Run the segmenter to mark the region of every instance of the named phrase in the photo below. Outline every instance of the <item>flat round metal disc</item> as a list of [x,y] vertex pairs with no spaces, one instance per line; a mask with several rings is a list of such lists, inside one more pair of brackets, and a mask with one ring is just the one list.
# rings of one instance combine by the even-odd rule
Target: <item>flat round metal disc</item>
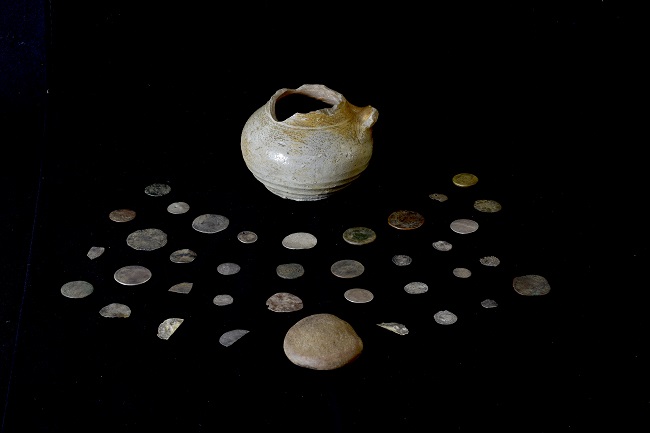
[[336,262],[331,265],[331,272],[336,276],[342,278],[352,278],[356,277],[360,275],[364,272],[365,268],[361,263],[355,260],[346,259],[344,260],[340,260]]
[[438,241],[437,241],[432,244],[435,249],[439,251],[445,252],[451,250],[452,248],[452,244],[446,241],[442,240]]
[[236,329],[234,330],[228,331],[222,334],[219,339],[220,344],[226,347],[230,346],[240,339],[250,331],[242,329]]
[[151,278],[152,274],[150,270],[145,267],[137,265],[129,265],[131,266],[126,266],[119,269],[114,273],[114,278],[118,283],[129,286],[143,284]]
[[224,306],[232,304],[234,300],[232,296],[227,294],[219,294],[221,295],[216,295],[213,299],[213,303],[218,306]]
[[471,276],[471,272],[469,269],[462,267],[458,267],[453,269],[453,275],[459,278],[468,278]]
[[473,207],[477,210],[481,212],[490,213],[494,213],[500,211],[502,208],[501,204],[493,200],[488,200],[482,199],[474,201]]
[[159,326],[157,331],[157,335],[160,339],[167,340],[171,337],[171,335],[175,333],[179,326],[183,323],[184,319],[178,318],[168,318],[162,322]]
[[221,263],[217,268],[217,272],[222,275],[232,275],[237,273],[241,270],[240,265],[239,265],[235,263],[227,262],[225,263]]
[[456,186],[463,187],[467,187],[475,185],[478,181],[478,177],[470,173],[460,173],[453,176],[452,181]]
[[548,281],[543,276],[537,275],[525,275],[523,276],[515,277],[513,280],[513,288],[518,293],[525,296],[540,296],[548,294],[550,291],[550,286]]
[[448,200],[448,197],[444,194],[438,193],[434,193],[429,195],[429,198],[436,201],[440,202],[444,202]]
[[412,259],[411,257],[407,255],[399,254],[400,255],[395,255],[392,257],[392,261],[395,265],[400,266],[407,266],[411,264],[412,263]]
[[343,239],[348,243],[354,245],[363,245],[372,242],[376,239],[376,233],[372,229],[365,227],[352,227],[344,231],[343,235]]
[[172,214],[183,214],[189,211],[190,207],[186,202],[173,202],[175,203],[172,203],[167,207],[167,211]]
[[348,290],[344,293],[344,297],[349,301],[353,303],[366,303],[371,301],[374,297],[373,293],[368,290],[360,288],[354,288]]
[[284,264],[281,264],[276,267],[276,272],[278,276],[284,279],[294,279],[300,277],[304,274],[304,268],[301,264],[295,263],[288,263]]
[[224,216],[216,214],[204,214],[195,218],[192,223],[192,228],[199,232],[211,234],[219,232],[227,228],[229,224],[229,219]]
[[79,280],[77,281],[71,281],[63,285],[60,290],[62,295],[69,298],[84,298],[89,295],[94,291],[93,285],[87,281]]
[[404,290],[409,294],[422,294],[428,291],[428,285],[422,282],[411,282],[406,285],[405,284]]
[[171,187],[169,185],[161,183],[155,183],[146,187],[144,191],[147,195],[155,197],[163,196],[167,194],[171,191]]
[[486,299],[481,302],[481,306],[484,308],[496,308],[498,305],[499,304],[495,301],[491,299]]
[[189,282],[182,282],[172,286],[168,291],[171,292],[183,294],[188,294],[191,290],[193,287],[193,283]]
[[87,257],[92,260],[99,257],[100,256],[105,252],[105,248],[103,247],[98,247],[92,246],[87,253]]
[[300,310],[304,307],[303,302],[299,297],[290,293],[284,292],[280,292],[273,295],[267,299],[266,304],[269,310],[276,312],[291,312]]
[[127,222],[132,220],[136,217],[136,212],[132,210],[128,209],[117,209],[109,213],[109,219],[115,222]]
[[104,317],[109,318],[126,318],[130,317],[131,313],[131,309],[127,305],[119,303],[112,303],[107,305],[100,309],[99,314]]
[[491,267],[495,267],[499,265],[501,260],[494,256],[487,256],[479,259],[479,262],[483,265]]
[[458,219],[454,221],[450,224],[451,230],[457,233],[462,234],[467,234],[475,232],[478,228],[478,224],[476,221],[469,219]]
[[439,324],[444,325],[449,325],[454,324],[457,320],[457,316],[453,313],[449,311],[445,310],[441,310],[434,314],[434,321]]
[[309,233],[303,232],[297,232],[286,236],[282,241],[282,245],[286,248],[291,249],[309,249],[315,247],[317,243],[317,238],[313,235]]
[[377,324],[377,325],[385,329],[387,329],[391,331],[400,335],[405,335],[409,333],[407,327],[400,323],[394,322],[384,322]]
[[390,214],[388,218],[388,224],[393,227],[397,229],[404,230],[410,230],[418,228],[424,223],[424,217],[417,212],[408,210],[399,210]]
[[251,231],[242,231],[238,233],[237,238],[239,241],[245,244],[255,243],[258,239],[258,238],[257,234]]
[[167,234],[161,230],[153,228],[138,230],[128,235],[126,242],[133,249],[145,251],[152,251],[161,248],[167,244]]
[[169,257],[171,262],[178,263],[189,263],[195,260],[197,256],[196,252],[189,249],[180,249],[173,252]]

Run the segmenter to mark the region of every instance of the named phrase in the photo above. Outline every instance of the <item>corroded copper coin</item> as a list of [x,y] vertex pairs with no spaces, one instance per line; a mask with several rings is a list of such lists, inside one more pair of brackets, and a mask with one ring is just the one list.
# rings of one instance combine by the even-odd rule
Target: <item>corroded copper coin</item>
[[167,207],[167,211],[172,214],[183,214],[189,211],[190,206],[185,202],[173,202],[175,203],[172,203]]
[[439,324],[444,325],[450,325],[456,323],[457,319],[457,316],[453,313],[449,311],[445,310],[441,310],[434,314],[434,321]]
[[288,249],[309,249],[315,247],[317,243],[317,238],[313,234],[304,232],[297,232],[286,236],[282,241],[283,246]]
[[94,289],[92,284],[86,281],[80,280],[76,281],[71,281],[63,285],[60,290],[62,295],[69,298],[84,298],[92,293],[93,293]]
[[445,252],[451,250],[452,248],[452,244],[446,241],[442,240],[438,241],[437,241],[432,244],[433,246],[436,250]]
[[211,234],[219,232],[226,229],[229,224],[229,219],[224,216],[216,214],[204,214],[195,218],[192,223],[192,228],[199,232]]
[[424,217],[417,212],[408,210],[399,210],[390,214],[388,218],[388,224],[393,227],[402,230],[410,230],[418,228],[424,223]]
[[189,249],[181,249],[177,250],[170,254],[170,261],[177,263],[189,263],[195,260],[197,256],[196,252]]
[[250,331],[242,329],[233,329],[235,330],[228,331],[222,334],[219,339],[220,344],[226,347],[230,346],[240,339]]
[[303,307],[303,301],[298,297],[290,293],[284,292],[280,292],[273,295],[267,299],[266,304],[269,310],[276,312],[291,312],[301,310]]
[[178,328],[185,320],[181,318],[168,318],[161,323],[158,328],[157,333],[158,338],[165,340],[167,340],[175,333]]
[[360,288],[354,288],[348,290],[344,293],[344,297],[349,301],[353,303],[366,303],[371,301],[374,297],[373,293],[368,290]]
[[109,219],[115,222],[127,222],[132,220],[136,217],[136,212],[130,209],[117,209],[109,213]]
[[304,268],[301,264],[295,263],[288,263],[284,264],[281,264],[276,267],[276,272],[279,277],[286,279],[294,279],[300,277],[304,274]]
[[193,283],[189,282],[182,282],[172,286],[168,291],[171,292],[184,294],[188,294],[191,290],[193,286]]
[[342,278],[351,278],[356,277],[362,274],[365,269],[363,265],[359,262],[355,260],[346,259],[344,260],[340,260],[336,262],[331,265],[331,272],[336,276]]
[[518,293],[525,296],[539,296],[548,294],[550,291],[550,286],[548,281],[543,276],[537,275],[525,275],[523,276],[515,277],[513,280],[513,288]]
[[473,220],[469,219],[458,219],[453,221],[450,225],[451,230],[457,233],[462,234],[467,234],[475,232],[479,226],[477,222]]
[[365,227],[352,227],[344,231],[343,235],[343,239],[348,243],[354,245],[363,245],[372,242],[376,239],[376,233],[372,229]]
[[239,241],[245,244],[248,244],[256,242],[258,238],[257,234],[251,231],[242,231],[238,233],[237,238]]
[[429,195],[429,198],[436,201],[443,202],[448,200],[448,198],[445,194],[437,193],[433,193]]
[[455,175],[452,179],[454,185],[461,187],[467,187],[475,185],[478,181],[478,177],[473,174],[469,173],[460,173]]
[[458,267],[453,269],[453,275],[459,278],[468,278],[471,276],[471,272],[469,269],[462,267]]
[[146,187],[144,191],[147,195],[156,197],[163,196],[167,194],[171,191],[171,187],[169,185],[161,183],[155,183]]
[[239,264],[229,262],[225,262],[217,266],[217,272],[222,275],[233,275],[239,272],[241,268]]
[[501,204],[494,200],[481,199],[474,202],[473,207],[477,210],[481,212],[490,213],[494,213],[500,211],[502,208]]
[[152,228],[135,231],[128,236],[126,241],[129,246],[136,250],[151,251],[161,248],[167,244],[167,234],[161,230]]
[[131,309],[127,305],[119,303],[112,303],[107,305],[100,309],[99,314],[104,317],[109,318],[126,318],[130,317],[131,313]]
[[412,263],[412,259],[410,256],[402,254],[397,254],[399,255],[395,255],[392,257],[392,261],[395,265],[400,266],[407,266],[411,264]]
[[228,294],[219,294],[221,295],[216,295],[213,299],[213,303],[218,306],[224,306],[232,304],[234,300],[232,296]]
[[422,282],[411,282],[406,285],[405,284],[404,290],[409,294],[420,294],[424,293],[428,291],[428,285]]
[[145,267],[137,265],[132,265],[130,266],[125,266],[117,270],[114,274],[114,278],[118,283],[129,286],[143,284],[151,278],[152,274],[150,270]]

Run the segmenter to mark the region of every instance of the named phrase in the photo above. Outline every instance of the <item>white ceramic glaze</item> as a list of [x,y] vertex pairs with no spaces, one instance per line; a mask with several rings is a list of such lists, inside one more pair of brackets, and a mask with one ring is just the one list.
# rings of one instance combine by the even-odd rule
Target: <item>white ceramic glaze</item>
[[[359,177],[369,164],[373,150],[372,128],[378,119],[378,112],[373,106],[357,107],[348,102],[343,95],[323,85],[317,84],[306,84],[294,89],[283,88],[277,91],[266,104],[254,112],[244,125],[241,137],[241,150],[245,163],[254,176],[270,191],[283,198],[299,201],[321,200],[342,189]],[[300,94],[323,102],[331,106],[306,113],[295,113],[281,122],[276,115],[276,104],[280,99],[293,94]]]

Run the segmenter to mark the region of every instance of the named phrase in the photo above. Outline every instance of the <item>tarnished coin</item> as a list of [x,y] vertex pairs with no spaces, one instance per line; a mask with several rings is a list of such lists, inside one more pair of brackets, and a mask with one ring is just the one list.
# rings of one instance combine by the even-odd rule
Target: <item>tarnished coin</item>
[[410,230],[418,228],[424,223],[424,217],[417,212],[408,210],[399,210],[390,214],[388,218],[388,224],[393,227],[402,230]]
[[104,317],[109,318],[126,318],[130,317],[131,313],[131,309],[127,305],[119,303],[112,303],[107,305],[100,309],[99,314]]
[[169,260],[175,263],[189,263],[195,260],[197,256],[196,252],[189,249],[179,249],[170,254]]
[[235,330],[228,331],[222,334],[219,339],[220,344],[226,347],[230,346],[240,339],[250,331],[242,329],[233,329]]
[[365,268],[361,263],[355,260],[347,259],[343,260],[339,260],[331,265],[331,272],[336,276],[342,278],[351,278],[356,277],[360,275],[364,272]]
[[473,207],[477,210],[481,212],[490,213],[494,213],[500,211],[502,208],[501,204],[493,200],[482,199],[474,201]]
[[451,230],[457,233],[462,234],[467,234],[475,232],[478,228],[478,224],[476,221],[469,219],[458,219],[453,221],[450,225]]
[[405,325],[395,322],[383,322],[376,325],[389,330],[400,335],[405,335],[409,333],[409,331]]
[[152,274],[150,270],[145,267],[137,265],[129,265],[131,266],[126,266],[119,269],[114,273],[114,278],[118,283],[129,286],[143,284],[151,278]]
[[171,336],[171,335],[175,333],[178,328],[185,320],[181,318],[168,318],[161,323],[158,328],[157,333],[158,338],[165,340],[168,340]]
[[300,277],[304,274],[304,268],[301,264],[295,263],[288,263],[284,264],[281,264],[276,267],[276,272],[279,277],[286,279],[294,279]]
[[420,294],[424,293],[428,291],[428,285],[422,282],[410,282],[404,286],[404,290],[409,294]]
[[188,294],[191,290],[193,286],[193,283],[189,282],[182,282],[172,286],[168,291],[171,292],[183,294]]
[[303,232],[297,232],[286,236],[282,241],[282,245],[286,248],[291,249],[309,249],[315,247],[317,243],[317,238],[313,235],[309,233]]
[[234,300],[232,296],[228,294],[219,294],[221,295],[216,295],[213,299],[213,303],[218,306],[224,306],[232,304]]
[[478,181],[478,177],[470,173],[460,173],[453,176],[452,180],[455,185],[461,187],[467,187],[475,185]]
[[481,306],[485,308],[496,308],[498,305],[499,304],[495,301],[491,299],[486,299],[481,302]]
[[167,194],[171,191],[171,187],[169,185],[161,183],[155,183],[146,187],[144,191],[147,195],[155,197],[163,196]]
[[432,244],[433,246],[436,250],[445,252],[451,250],[452,248],[452,244],[446,241],[442,240],[438,241],[437,241]]
[[167,234],[161,230],[153,228],[138,230],[128,235],[126,241],[129,246],[136,250],[151,251],[161,248],[167,244]]
[[79,280],[77,281],[71,281],[63,285],[60,290],[62,295],[69,298],[84,298],[89,295],[94,291],[93,285],[87,281]]
[[448,197],[444,194],[438,193],[434,193],[429,195],[429,198],[436,201],[443,202],[448,200]]
[[344,293],[344,297],[349,301],[353,303],[366,303],[371,301],[374,297],[373,293],[368,290],[360,288],[354,288],[348,290]]
[[344,231],[343,235],[343,239],[348,243],[354,245],[363,245],[372,242],[376,239],[376,233],[372,229],[365,227],[352,227]]
[[400,254],[398,255],[394,255],[392,258],[393,263],[398,266],[407,266],[411,264],[412,263],[412,259],[411,257],[407,255]]
[[493,256],[487,256],[479,259],[479,262],[483,265],[487,266],[494,267],[498,266],[500,264],[500,260],[497,257]]
[[136,212],[132,210],[128,209],[117,209],[109,213],[109,219],[115,222],[127,222],[132,220],[136,217]]
[[176,202],[172,203],[167,207],[167,211],[172,214],[183,214],[189,211],[190,207],[188,203],[180,201],[181,202]]
[[280,292],[273,295],[267,299],[266,304],[269,310],[276,312],[291,312],[301,310],[303,307],[303,301],[298,297],[290,293],[284,292]]
[[204,214],[195,218],[192,223],[192,228],[199,232],[211,234],[219,232],[226,229],[229,224],[229,219],[224,216],[216,214]]
[[449,311],[445,310],[441,310],[434,314],[434,321],[439,324],[444,325],[449,325],[454,324],[457,320],[457,316],[453,313]]
[[471,276],[471,272],[469,269],[462,267],[458,267],[453,269],[453,275],[459,278],[468,278]]
[[258,238],[257,234],[251,231],[242,231],[238,233],[237,238],[239,241],[245,244],[248,244],[256,242]]
[[222,275],[232,275],[237,273],[241,270],[240,265],[230,262],[224,262],[226,263],[221,263],[217,268],[217,272]]
[[98,247],[92,246],[87,253],[87,257],[92,260],[99,257],[100,256],[104,253],[105,249],[104,247]]
[[515,277],[513,280],[513,288],[518,293],[525,296],[539,296],[548,294],[550,291],[550,286],[548,281],[543,276],[537,275],[525,275],[523,276]]

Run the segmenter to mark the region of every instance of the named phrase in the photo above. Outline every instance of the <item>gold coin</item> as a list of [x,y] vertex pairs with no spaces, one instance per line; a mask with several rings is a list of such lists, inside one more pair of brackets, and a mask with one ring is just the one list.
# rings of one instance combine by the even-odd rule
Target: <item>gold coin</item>
[[494,200],[488,200],[482,199],[475,201],[473,207],[477,210],[483,212],[489,213],[493,213],[497,212],[501,210],[501,204]]
[[424,217],[417,212],[408,210],[399,210],[390,214],[388,218],[388,224],[393,227],[398,229],[405,230],[410,230],[418,228],[424,223]]
[[467,187],[475,185],[478,181],[478,177],[470,173],[459,173],[454,176],[452,180],[455,185],[461,187]]

